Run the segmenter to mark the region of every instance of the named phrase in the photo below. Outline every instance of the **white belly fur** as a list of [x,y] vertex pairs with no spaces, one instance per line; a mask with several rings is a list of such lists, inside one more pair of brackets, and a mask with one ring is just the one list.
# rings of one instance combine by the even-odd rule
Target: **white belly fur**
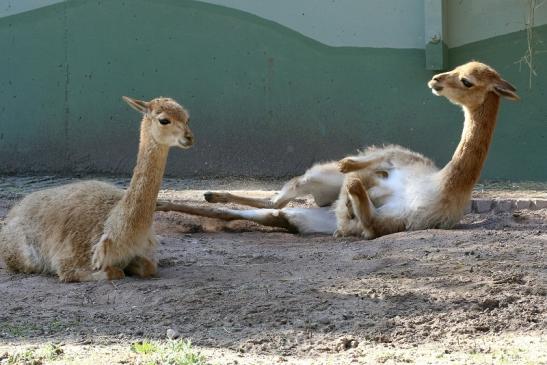
[[433,175],[429,173],[422,174],[411,173],[407,170],[403,169],[395,169],[389,172],[388,178],[382,181],[379,187],[390,190],[392,193],[381,207],[378,207],[378,213],[385,216],[402,218],[405,217],[410,217],[416,212],[420,211],[429,204],[437,195],[438,190],[432,179]]
[[289,222],[293,225],[298,228],[299,233],[304,234],[326,234],[333,235],[337,227],[335,212],[329,207],[323,208],[284,208],[282,211]]

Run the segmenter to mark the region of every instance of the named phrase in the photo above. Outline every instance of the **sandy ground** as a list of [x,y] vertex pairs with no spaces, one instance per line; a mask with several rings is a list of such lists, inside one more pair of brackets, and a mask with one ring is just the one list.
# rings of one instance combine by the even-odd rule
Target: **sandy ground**
[[[167,330],[172,328],[191,341],[213,364],[321,364],[394,363],[547,364],[547,263],[544,250],[547,239],[547,209],[494,215],[467,215],[455,230],[432,230],[394,234],[370,241],[298,236],[244,222],[227,223],[174,213],[157,213],[155,223],[161,242],[159,249],[159,277],[151,280],[129,278],[115,282],[60,284],[55,277],[34,276],[8,273],[0,261],[0,356],[30,346],[61,342],[67,358],[74,363],[140,363],[130,349],[130,343],[145,339],[165,339]],[[39,181],[35,178],[28,181],[0,180],[0,221],[16,200],[29,191],[65,181],[58,179]],[[183,191],[185,185],[168,184],[161,196],[201,205],[201,191]],[[241,188],[236,183],[212,184],[203,181],[199,188]],[[263,189],[277,189],[280,183],[257,185]],[[297,205],[307,205],[310,201],[300,200]]]

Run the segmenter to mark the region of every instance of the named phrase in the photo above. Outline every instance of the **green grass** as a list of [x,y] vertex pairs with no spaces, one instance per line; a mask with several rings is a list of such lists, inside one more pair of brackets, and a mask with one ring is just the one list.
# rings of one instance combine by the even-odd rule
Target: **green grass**
[[39,365],[42,363],[36,352],[36,348],[28,348],[21,352],[17,352],[8,356],[7,363],[9,365],[16,365],[20,364],[31,365]]
[[158,341],[144,341],[133,343],[131,346],[131,350],[140,355],[143,364],[150,365],[207,365],[206,358],[194,349],[193,349],[190,341],[179,339],[180,340]]
[[41,350],[41,354],[45,359],[50,360],[57,360],[63,357],[64,351],[59,344],[51,343],[45,345],[43,349]]
[[152,354],[158,350],[158,348],[154,343],[146,341],[141,341],[143,342],[137,342],[132,344],[131,346],[131,350],[139,354],[146,355]]
[[8,355],[7,361],[7,365],[41,365],[48,361],[53,361],[62,359],[64,352],[59,344],[52,343],[48,343],[40,349],[36,347],[30,347],[20,351]]

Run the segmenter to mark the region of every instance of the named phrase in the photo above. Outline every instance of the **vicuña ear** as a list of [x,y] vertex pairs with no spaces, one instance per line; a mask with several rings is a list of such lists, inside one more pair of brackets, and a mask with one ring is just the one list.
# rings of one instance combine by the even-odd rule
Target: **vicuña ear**
[[147,102],[131,98],[126,96],[122,96],[123,100],[127,102],[130,106],[139,112],[140,112],[144,114],[149,110],[149,102]]
[[516,93],[516,89],[508,82],[502,79],[501,79],[495,84],[494,85],[494,92],[499,95],[511,100],[519,100],[519,96]]

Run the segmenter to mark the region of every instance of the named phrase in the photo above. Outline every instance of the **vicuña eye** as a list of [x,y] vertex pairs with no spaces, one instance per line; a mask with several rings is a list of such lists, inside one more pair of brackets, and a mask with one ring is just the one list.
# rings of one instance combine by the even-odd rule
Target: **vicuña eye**
[[168,119],[164,119],[166,118],[162,119],[159,120],[160,124],[165,125],[169,124],[172,122]]
[[461,81],[464,86],[468,88],[472,87],[474,85],[466,79],[464,78],[462,78]]

